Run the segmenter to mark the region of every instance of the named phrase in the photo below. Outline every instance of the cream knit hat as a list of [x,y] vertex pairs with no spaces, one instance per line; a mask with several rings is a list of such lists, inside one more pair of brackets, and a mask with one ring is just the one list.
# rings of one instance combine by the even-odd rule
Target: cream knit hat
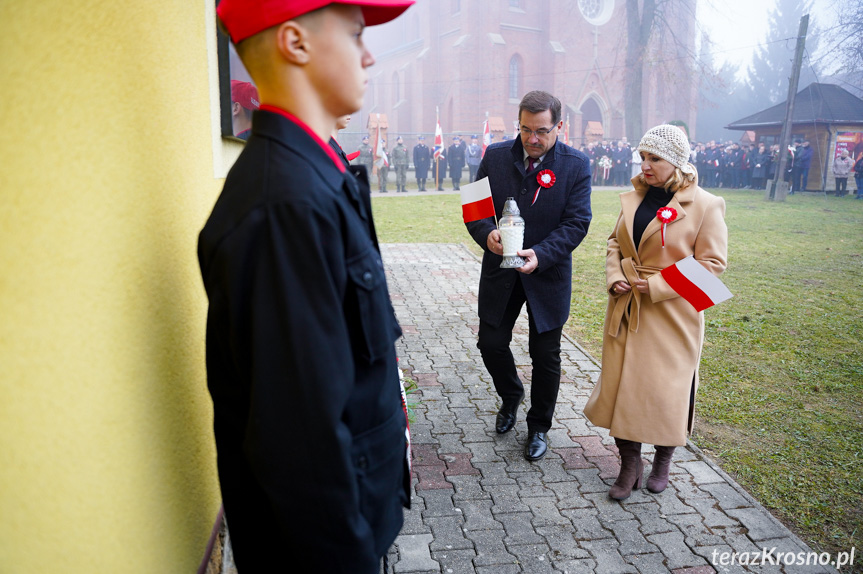
[[645,133],[638,146],[638,150],[653,154],[664,159],[687,174],[695,174],[695,168],[689,163],[690,149],[688,138],[682,129],[674,125],[664,124],[650,129]]

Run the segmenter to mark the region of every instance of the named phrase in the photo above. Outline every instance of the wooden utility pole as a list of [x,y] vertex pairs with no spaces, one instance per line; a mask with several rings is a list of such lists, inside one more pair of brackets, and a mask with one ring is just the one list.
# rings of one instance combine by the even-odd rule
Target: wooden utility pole
[[773,182],[768,186],[765,200],[784,201],[788,193],[789,183],[783,179],[787,169],[787,158],[792,132],[792,120],[794,106],[799,80],[806,35],[808,27],[809,15],[801,17],[798,33],[792,75],[790,79],[789,90],[786,106],[786,113],[780,137],[779,164]]

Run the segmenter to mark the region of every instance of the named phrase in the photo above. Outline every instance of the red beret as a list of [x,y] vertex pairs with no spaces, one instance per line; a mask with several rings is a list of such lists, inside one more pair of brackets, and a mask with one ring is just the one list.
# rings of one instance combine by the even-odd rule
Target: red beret
[[235,44],[266,29],[331,4],[343,4],[361,6],[366,26],[385,23],[397,17],[415,2],[415,0],[222,0],[217,7],[217,13]]
[[258,92],[255,86],[250,83],[237,80],[231,80],[231,96],[232,102],[237,102],[244,108],[250,110],[255,110],[259,109],[260,104]]

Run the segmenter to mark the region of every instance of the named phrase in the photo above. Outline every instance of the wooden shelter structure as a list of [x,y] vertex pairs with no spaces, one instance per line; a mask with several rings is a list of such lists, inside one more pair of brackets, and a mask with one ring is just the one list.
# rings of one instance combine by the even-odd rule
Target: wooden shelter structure
[[[863,155],[863,101],[841,87],[833,84],[812,83],[796,95],[791,128],[791,141],[809,141],[813,154],[808,179],[804,184],[804,189],[822,191],[836,188],[831,168],[833,160],[843,149],[847,149],[854,160]],[[783,102],[729,124],[725,129],[755,132],[754,143],[764,142],[767,146],[778,144],[784,119],[787,102]],[[849,190],[854,188],[854,178],[849,178]]]

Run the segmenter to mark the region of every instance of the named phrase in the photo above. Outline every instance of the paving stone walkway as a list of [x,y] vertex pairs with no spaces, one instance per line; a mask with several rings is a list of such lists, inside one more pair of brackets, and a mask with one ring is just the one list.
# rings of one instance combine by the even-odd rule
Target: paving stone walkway
[[[659,495],[642,488],[622,503],[608,499],[607,492],[620,467],[613,439],[583,418],[582,409],[598,377],[599,365],[575,342],[564,337],[562,349],[563,377],[553,427],[549,433],[549,455],[533,464],[523,458],[526,404],[522,405],[515,430],[500,436],[493,430],[499,402],[476,346],[479,260],[461,244],[385,244],[382,248],[393,303],[404,334],[397,347],[403,372],[418,383],[416,417],[412,427],[414,477],[411,510],[405,513],[405,524],[390,554],[390,572],[419,574],[512,573],[640,573],[709,574],[715,572],[837,572],[829,566],[784,566],[781,553],[811,551],[693,445],[676,449],[669,488]],[[527,321],[525,313],[516,325],[512,346],[523,381],[530,382],[530,362],[527,350]],[[645,453],[645,473],[653,456],[651,450]]]

